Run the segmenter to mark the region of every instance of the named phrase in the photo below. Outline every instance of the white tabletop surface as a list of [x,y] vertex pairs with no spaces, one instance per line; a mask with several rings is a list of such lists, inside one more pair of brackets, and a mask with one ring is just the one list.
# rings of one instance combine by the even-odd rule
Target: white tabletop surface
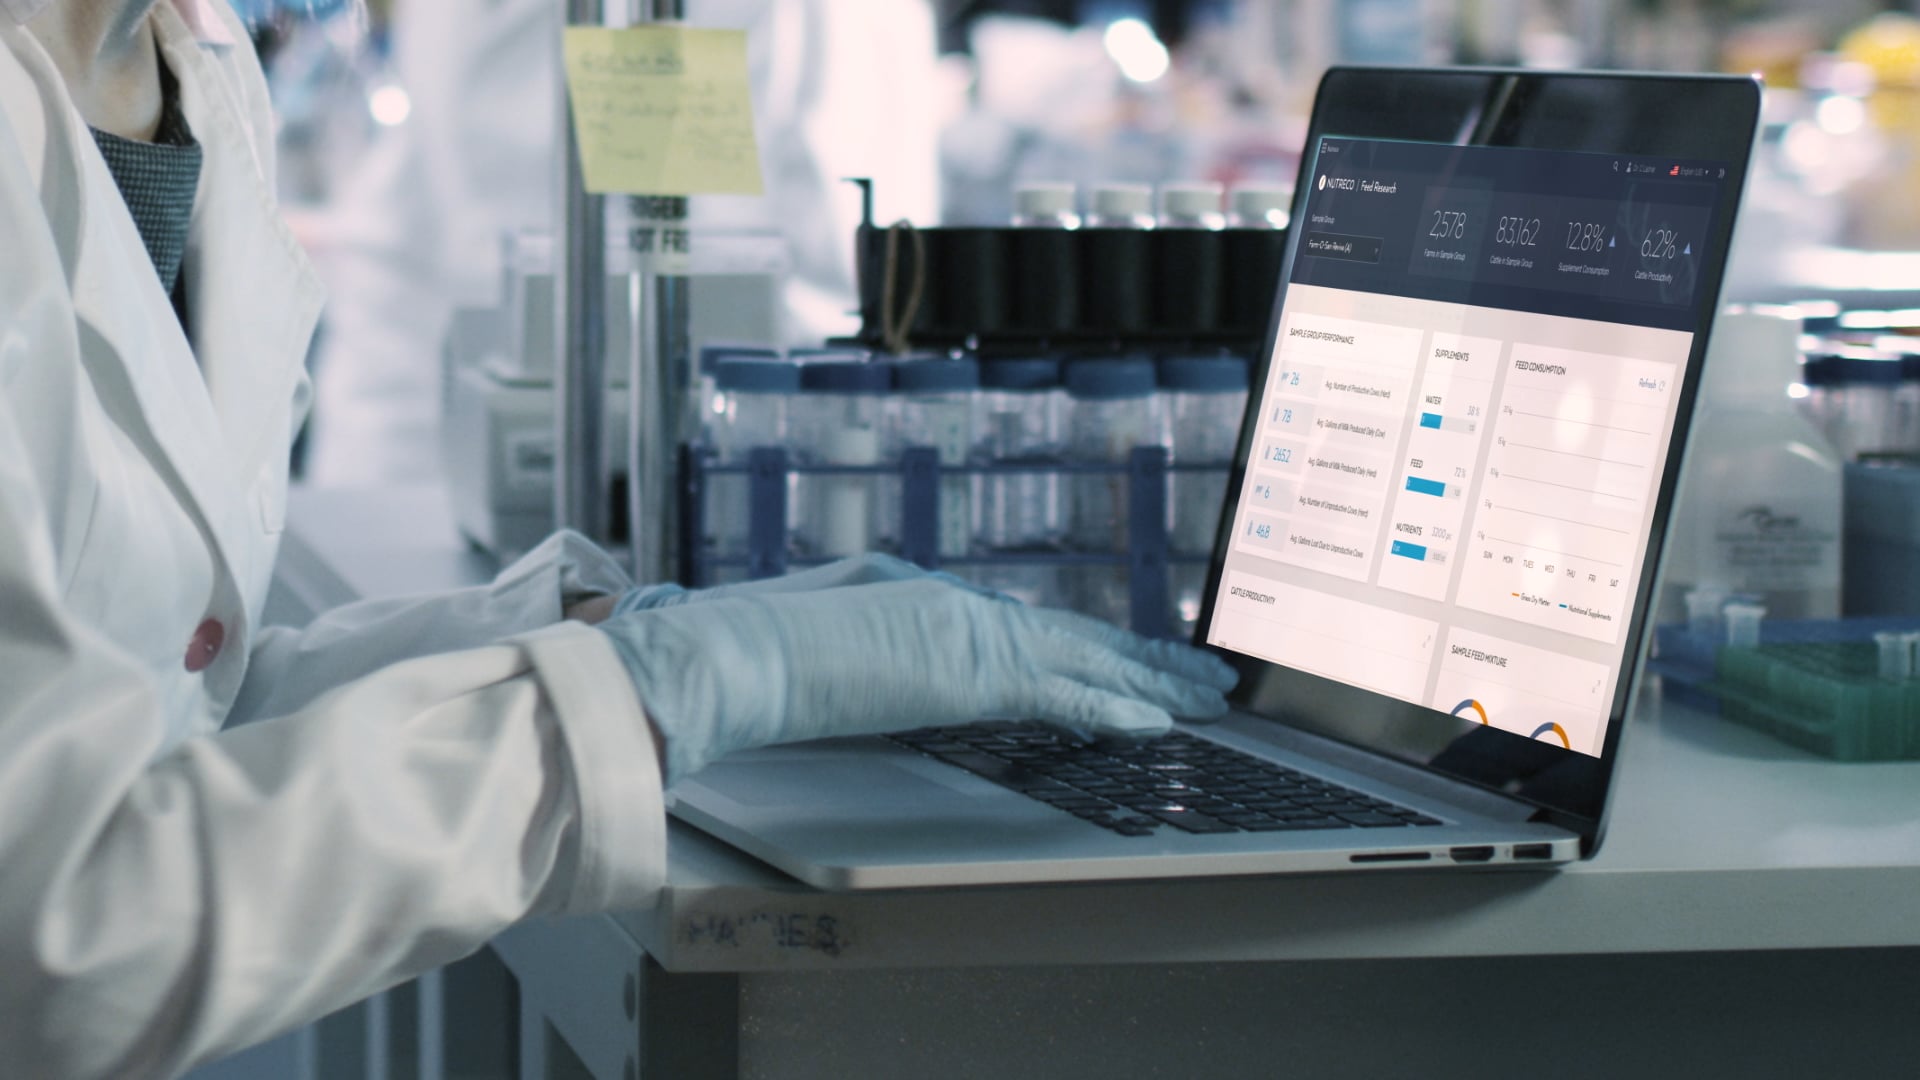
[[[1476,872],[1390,871],[1334,875],[832,894],[816,891],[683,825],[671,828],[670,883],[656,908],[616,917],[669,970],[780,970],[808,968],[1360,958],[1920,945],[1920,763],[1836,764],[1648,693],[1626,732],[1607,838],[1595,859],[1560,871]],[[285,583],[319,603],[448,587],[481,578],[486,562],[460,539],[439,491],[296,491],[282,569]]]

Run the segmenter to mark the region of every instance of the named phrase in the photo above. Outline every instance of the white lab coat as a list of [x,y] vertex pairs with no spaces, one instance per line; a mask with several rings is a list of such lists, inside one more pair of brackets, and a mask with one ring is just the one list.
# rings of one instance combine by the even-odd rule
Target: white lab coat
[[317,284],[273,206],[271,122],[259,67],[233,14],[209,0],[164,0],[153,22],[205,160],[186,263],[194,345],[191,351],[108,171],[48,56],[23,29],[0,13],[0,1074],[26,1077],[167,1075],[277,1033],[471,950],[528,911],[576,911],[648,903],[664,874],[664,822],[654,750],[631,683],[603,635],[559,620],[564,596],[620,589],[626,580],[606,557],[576,537],[557,537],[486,589],[342,608],[301,633],[258,626],[284,516],[287,445],[308,393],[301,361],[321,302]]

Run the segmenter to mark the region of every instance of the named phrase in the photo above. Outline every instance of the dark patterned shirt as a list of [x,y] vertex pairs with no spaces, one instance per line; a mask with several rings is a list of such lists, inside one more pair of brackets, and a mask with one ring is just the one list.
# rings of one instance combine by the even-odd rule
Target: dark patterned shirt
[[95,140],[126,203],[163,286],[170,295],[184,328],[186,307],[181,270],[202,163],[202,149],[193,136],[180,105],[177,81],[163,60],[159,64],[164,108],[153,142],[134,141],[93,128]]

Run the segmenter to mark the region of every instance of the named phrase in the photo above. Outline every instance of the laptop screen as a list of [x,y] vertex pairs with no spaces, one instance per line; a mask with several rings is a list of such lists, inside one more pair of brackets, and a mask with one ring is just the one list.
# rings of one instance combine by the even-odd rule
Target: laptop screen
[[1626,638],[1691,349],[1708,227],[1728,171],[1724,162],[1322,136],[1313,145],[1297,245],[1206,640],[1211,644],[1588,755],[1600,755],[1628,648]]

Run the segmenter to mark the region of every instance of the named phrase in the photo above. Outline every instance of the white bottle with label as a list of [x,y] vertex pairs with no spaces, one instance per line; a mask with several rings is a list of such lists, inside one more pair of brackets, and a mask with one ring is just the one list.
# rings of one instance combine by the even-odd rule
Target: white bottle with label
[[1725,309],[1717,318],[1710,343],[1664,565],[1658,617],[1662,623],[1687,620],[1686,593],[1697,588],[1751,596],[1764,605],[1770,618],[1836,618],[1841,610],[1842,462],[1818,428],[1795,409],[1787,388],[1798,379],[1799,316],[1793,308],[1755,306]]

